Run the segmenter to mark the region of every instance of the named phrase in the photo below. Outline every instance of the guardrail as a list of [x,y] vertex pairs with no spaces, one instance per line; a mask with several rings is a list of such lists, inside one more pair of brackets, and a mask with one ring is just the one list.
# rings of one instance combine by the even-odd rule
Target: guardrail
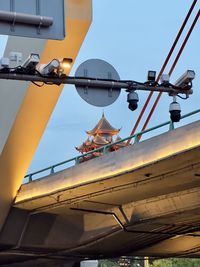
[[[52,174],[56,173],[55,168],[58,167],[59,167],[70,162],[74,162],[76,164],[75,165],[80,163],[80,159],[92,154],[95,152],[101,152],[103,155],[108,153],[108,149],[112,146],[116,144],[118,144],[128,140],[134,139],[134,140],[133,144],[139,142],[139,138],[138,137],[155,130],[163,127],[169,125],[169,130],[173,130],[174,128],[174,123],[171,121],[167,121],[167,122],[160,124],[156,126],[137,133],[133,135],[120,140],[91,151],[87,153],[77,156],[65,161],[59,163],[40,170],[29,174],[24,177],[24,179],[28,179],[28,183],[33,181],[33,176],[44,172],[49,171],[49,175]],[[181,118],[181,120],[185,118],[187,118],[198,113],[200,113],[200,109],[194,111],[184,115]],[[46,175],[42,177],[39,178],[42,178],[46,176]]]

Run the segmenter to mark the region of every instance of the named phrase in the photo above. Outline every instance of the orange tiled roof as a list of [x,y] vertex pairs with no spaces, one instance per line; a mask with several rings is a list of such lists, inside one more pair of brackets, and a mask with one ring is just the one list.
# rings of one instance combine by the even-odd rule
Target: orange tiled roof
[[104,113],[102,116],[102,117],[95,127],[91,130],[86,132],[88,135],[93,136],[104,134],[115,135],[121,130],[119,129],[117,129],[111,126],[111,125],[105,117]]

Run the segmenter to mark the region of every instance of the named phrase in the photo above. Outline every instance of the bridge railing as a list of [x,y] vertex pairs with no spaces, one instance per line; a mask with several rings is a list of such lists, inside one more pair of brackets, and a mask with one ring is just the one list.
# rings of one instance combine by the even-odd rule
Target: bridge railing
[[[168,121],[158,125],[132,135],[120,140],[101,147],[91,151],[59,163],[29,174],[24,177],[25,180],[28,180],[28,183],[33,181],[33,177],[34,177],[41,174],[40,178],[47,177],[45,176],[50,175],[56,173],[60,171],[56,171],[56,168],[66,165],[68,163],[74,163],[75,165],[80,163],[82,158],[83,159],[88,156],[92,156],[91,155],[96,152],[99,153],[100,151],[101,155],[103,155],[107,154],[110,148],[114,145],[122,143],[126,141],[134,139],[132,144],[138,143],[141,136],[148,133],[161,128],[165,126],[169,125],[169,130],[173,130],[174,128],[174,124],[171,120],[169,121]],[[185,118],[187,118],[198,113],[200,113],[200,109],[199,109],[192,112],[186,114],[181,117],[181,120]],[[62,170],[66,169],[68,168],[62,168],[64,169]]]

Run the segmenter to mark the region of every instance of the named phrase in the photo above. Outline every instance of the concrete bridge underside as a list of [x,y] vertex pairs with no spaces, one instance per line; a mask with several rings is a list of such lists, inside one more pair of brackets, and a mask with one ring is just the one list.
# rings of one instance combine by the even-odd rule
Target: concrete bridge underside
[[115,257],[122,255],[147,256],[158,257],[181,256],[200,257],[200,233],[199,229],[200,215],[200,121],[191,124],[155,137],[134,145],[78,165],[39,180],[23,185],[19,191],[0,237],[1,250],[0,262],[19,261],[21,267],[23,261],[30,266],[32,261],[37,259],[38,265],[43,263],[56,261],[72,263],[84,259]]

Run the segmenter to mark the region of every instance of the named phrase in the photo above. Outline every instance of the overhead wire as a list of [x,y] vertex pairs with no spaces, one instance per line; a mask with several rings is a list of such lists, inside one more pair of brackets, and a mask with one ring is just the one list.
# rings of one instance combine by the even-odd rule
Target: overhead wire
[[[156,82],[158,83],[160,79],[160,78],[164,71],[170,59],[179,40],[186,25],[192,13],[197,2],[197,0],[194,0],[186,16],[178,33],[175,39],[167,56],[157,77]],[[134,135],[135,132],[141,120],[148,105],[151,99],[154,92],[155,91],[151,91],[148,96],[142,109],[134,126],[130,134],[130,136]],[[131,141],[131,139],[130,138],[127,142],[127,145],[129,145]],[[159,98],[157,101],[158,102]],[[146,128],[146,125],[145,126]]]
[[[200,15],[200,10],[199,10],[196,15],[194,20],[183,42],[173,63],[168,74],[169,76],[170,77],[173,72],[178,61],[182,53],[189,38]],[[153,105],[145,122],[143,126],[141,131],[144,131],[146,128],[150,120],[161,97],[162,93],[163,92],[159,92],[155,101]],[[140,137],[141,139],[141,136]]]

